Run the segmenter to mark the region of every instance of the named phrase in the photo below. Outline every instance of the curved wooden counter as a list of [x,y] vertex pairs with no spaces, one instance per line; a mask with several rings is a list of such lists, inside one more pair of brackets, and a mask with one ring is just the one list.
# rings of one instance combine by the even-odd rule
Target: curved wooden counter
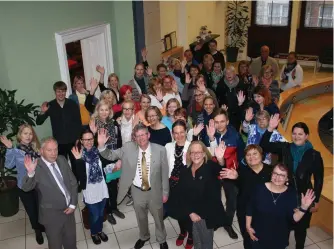
[[303,83],[302,87],[289,89],[289,90],[282,93],[279,105],[281,112],[284,113],[293,105],[289,118],[285,124],[286,129],[285,130],[281,124],[279,130],[284,137],[289,140],[291,139],[291,129],[294,124],[301,121],[307,123],[310,130],[309,140],[313,145],[316,150],[320,151],[324,162],[325,171],[324,176],[324,184],[321,198],[320,199],[320,207],[319,211],[313,215],[312,221],[312,225],[317,225],[329,233],[333,233],[333,155],[328,150],[322,142],[319,136],[318,129],[318,123],[321,117],[333,108],[333,77],[315,80]]

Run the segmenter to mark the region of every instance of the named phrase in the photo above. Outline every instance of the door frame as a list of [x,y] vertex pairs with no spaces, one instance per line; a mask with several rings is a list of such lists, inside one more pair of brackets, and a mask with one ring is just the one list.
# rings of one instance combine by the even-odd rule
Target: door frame
[[114,72],[114,68],[112,51],[112,47],[110,27],[110,23],[100,23],[94,25],[81,27],[67,30],[55,33],[55,37],[58,57],[61,77],[61,80],[66,83],[67,87],[67,94],[66,92],[67,97],[72,93],[72,89],[70,79],[67,57],[66,48],[65,44],[76,41],[91,37],[96,35],[103,34],[105,39],[104,38],[106,50],[106,57],[107,65],[105,65],[106,72]]

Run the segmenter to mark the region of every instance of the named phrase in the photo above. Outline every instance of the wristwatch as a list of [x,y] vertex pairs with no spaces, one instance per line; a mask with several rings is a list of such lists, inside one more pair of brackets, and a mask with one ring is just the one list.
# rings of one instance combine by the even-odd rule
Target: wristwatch
[[302,211],[300,212],[306,213],[308,211],[306,210],[301,207],[299,207],[299,211]]

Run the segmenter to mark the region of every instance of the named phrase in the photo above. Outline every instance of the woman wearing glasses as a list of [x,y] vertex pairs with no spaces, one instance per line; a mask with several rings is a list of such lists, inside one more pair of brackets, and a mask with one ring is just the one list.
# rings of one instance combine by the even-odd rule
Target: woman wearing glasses
[[274,249],[285,249],[289,243],[289,237],[291,225],[301,220],[313,202],[315,198],[313,190],[309,189],[303,194],[301,194],[301,201],[299,207],[297,203],[297,193],[294,188],[289,188],[285,185],[289,181],[288,174],[289,168],[283,164],[278,164],[274,167],[271,178],[271,181],[261,185],[258,185],[253,194],[250,201],[247,206],[246,217],[246,228],[252,242],[252,249],[265,249],[269,248]]
[[[278,155],[280,161],[286,164],[292,177],[291,183],[295,188],[298,193],[298,197],[309,189],[313,189],[315,194],[314,202],[311,207],[307,209],[305,214],[301,221],[294,226],[296,245],[296,249],[303,249],[306,237],[306,231],[310,224],[312,213],[317,211],[319,207],[319,201],[323,185],[324,171],[323,161],[320,153],[313,148],[312,144],[308,141],[309,129],[305,123],[301,122],[296,123],[292,128],[292,143],[284,142],[270,142],[270,138],[274,130],[278,125],[280,120],[278,115],[273,115],[270,120],[268,129],[264,134],[259,145],[264,149],[265,152],[274,153]],[[298,198],[298,205],[301,205],[300,198]],[[314,183],[311,180],[313,175]]]
[[179,180],[175,192],[177,192],[176,200],[173,201],[176,205],[173,209],[178,211],[174,213],[178,218],[178,220],[191,219],[192,223],[193,240],[195,249],[209,249],[213,248],[213,241],[214,229],[215,229],[224,225],[225,213],[221,198],[221,182],[219,176],[221,170],[224,164],[225,145],[222,143],[215,149],[215,153],[218,163],[211,160],[211,155],[205,146],[201,141],[193,141],[190,145],[187,152],[187,167],[181,169]]
[[76,165],[81,189],[83,190],[83,200],[89,211],[89,221],[92,240],[94,244],[101,244],[101,241],[106,242],[108,241],[108,236],[102,231],[103,227],[103,222],[104,210],[107,200],[109,197],[107,185],[105,181],[102,167],[107,165],[102,165],[99,155],[99,151],[94,145],[94,134],[89,129],[82,131],[80,141],[83,148],[73,147],[72,153],[76,159]]
[[145,116],[146,120],[151,124],[148,128],[150,134],[150,138],[149,139],[151,143],[155,143],[164,146],[168,143],[172,141],[172,139],[170,131],[165,125],[161,123],[162,117],[161,111],[160,111],[158,107],[154,106],[149,106],[145,114]]

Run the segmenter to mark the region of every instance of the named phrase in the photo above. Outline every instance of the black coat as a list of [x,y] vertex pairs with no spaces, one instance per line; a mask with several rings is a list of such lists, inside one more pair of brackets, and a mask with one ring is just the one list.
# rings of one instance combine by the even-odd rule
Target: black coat
[[[324,173],[324,167],[322,158],[320,153],[314,149],[310,149],[305,152],[300,163],[297,168],[296,173],[293,173],[293,158],[290,149],[291,143],[285,142],[269,142],[272,132],[266,131],[263,136],[261,140],[260,145],[263,149],[266,152],[278,154],[279,161],[285,164],[289,169],[290,180],[290,184],[296,188],[298,195],[298,201],[300,205],[300,197],[301,193],[305,193],[308,189],[313,189],[316,197],[315,202],[318,203],[321,195],[323,185]],[[311,179],[313,174],[314,180],[314,185],[312,185]]]
[[[232,125],[238,130],[240,129],[241,121],[242,120],[243,120],[244,115],[244,111],[248,105],[247,94],[247,88],[245,84],[241,81],[239,81],[238,85],[235,87],[231,89],[225,84],[224,79],[223,77],[217,85],[216,94],[216,95],[219,105],[220,106],[225,105],[228,107],[228,111],[230,122],[231,126]],[[238,106],[238,102],[237,95],[239,91],[243,91],[244,95],[246,96],[245,101],[241,106]]]
[[172,194],[170,195],[168,203],[168,214],[172,217],[181,220],[187,219],[191,213],[195,213],[205,220],[207,228],[210,229],[217,228],[225,225],[225,212],[221,197],[221,182],[218,178],[222,166],[212,161],[209,161],[204,164],[196,171],[195,178],[192,175],[191,167],[183,168],[180,173],[179,181]]

